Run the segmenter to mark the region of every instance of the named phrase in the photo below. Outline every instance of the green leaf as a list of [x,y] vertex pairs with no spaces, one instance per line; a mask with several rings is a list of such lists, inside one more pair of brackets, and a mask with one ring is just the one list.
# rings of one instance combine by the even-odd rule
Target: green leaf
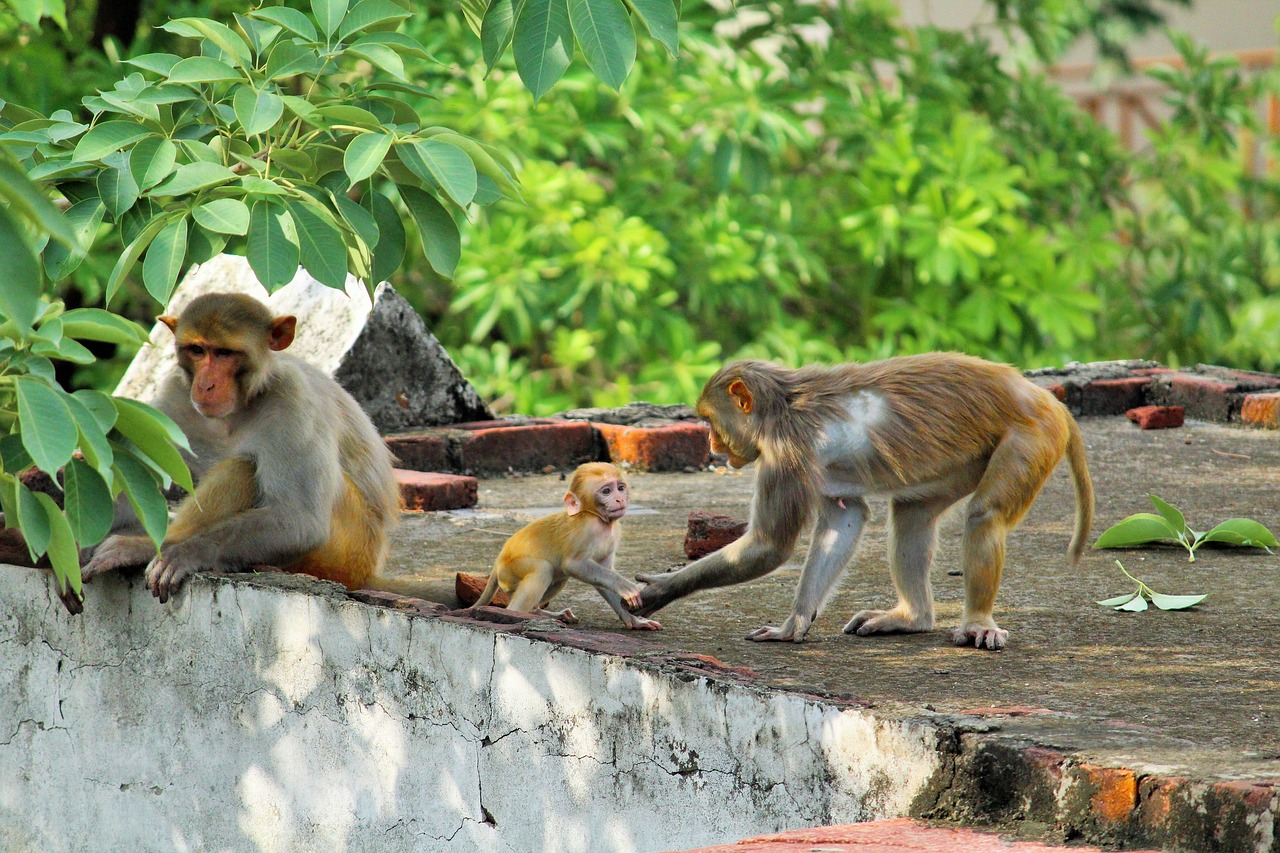
[[77,202],[66,211],[65,218],[71,225],[77,237],[77,248],[69,249],[59,242],[51,242],[45,247],[44,258],[46,274],[55,282],[64,278],[77,268],[83,261],[105,216],[105,207],[98,198],[94,197]]
[[150,53],[122,61],[126,63],[160,75],[166,77],[170,74],[174,65],[181,59],[177,55],[166,53]]
[[74,392],[71,396],[80,401],[91,414],[98,423],[101,430],[105,433],[109,432],[113,427],[117,418],[117,412],[111,397],[101,392],[87,389],[82,389]]
[[188,226],[185,217],[175,220],[159,232],[148,248],[143,265],[143,281],[149,293],[161,304],[167,304],[181,272],[185,259],[188,235]]
[[1127,594],[1101,601],[1097,601],[1096,603],[1103,606],[1112,607],[1118,607],[1131,601],[1134,597],[1140,595],[1137,591]]
[[493,180],[505,195],[519,201],[522,196],[511,175],[492,155],[484,146],[472,139],[453,133],[447,132],[433,136],[433,141],[446,142],[463,150],[471,159],[477,171]]
[[562,77],[572,58],[573,32],[566,0],[525,0],[516,28],[513,43],[517,70],[526,87],[538,101]]
[[97,125],[84,134],[77,144],[72,155],[73,161],[81,163],[100,160],[106,156],[151,135],[150,131],[143,125],[130,121],[108,121]]
[[266,76],[273,80],[290,77],[300,74],[316,74],[323,68],[324,60],[312,49],[299,44],[294,41],[284,41],[277,45],[272,51],[266,67]]
[[344,153],[344,168],[352,183],[355,183],[371,176],[382,163],[391,146],[391,137],[382,133],[372,132],[357,135],[351,142]]
[[1161,610],[1177,610],[1189,608],[1203,601],[1208,595],[1168,595],[1152,592],[1150,594],[1152,603]]
[[401,197],[417,224],[422,245],[429,262],[435,271],[446,277],[452,276],[460,256],[460,237],[456,223],[442,205],[431,195],[414,187],[398,185]]
[[189,471],[179,452],[175,447],[175,443],[189,450],[186,438],[171,420],[150,406],[126,398],[112,397],[117,411],[117,420],[114,428],[132,442],[178,485],[190,492],[194,491],[194,485]]
[[1147,496],[1161,517],[1167,522],[1171,529],[1190,538],[1189,531],[1184,515],[1176,508],[1154,495]]
[[515,32],[515,0],[492,0],[485,11],[481,26],[481,39],[486,70],[491,71],[511,43]]
[[179,166],[171,176],[150,190],[148,195],[156,197],[184,195],[234,180],[238,176],[228,168],[219,164],[204,162],[194,162]]
[[68,586],[78,595],[82,595],[82,587],[76,538],[67,518],[49,495],[37,492],[35,496],[49,522],[50,536],[47,551],[59,585],[60,594],[65,594]]
[[371,192],[365,196],[364,203],[370,207],[379,231],[379,239],[373,251],[373,259],[370,275],[374,282],[386,281],[398,270],[404,258],[406,246],[406,239],[403,223],[394,203],[379,192]]
[[17,474],[31,467],[34,461],[24,447],[19,433],[12,433],[0,439],[0,465],[6,473]]
[[52,533],[50,521],[35,493],[19,481],[17,488],[18,522],[31,555],[35,559],[47,552]]
[[372,26],[393,21],[399,21],[412,17],[410,11],[388,0],[360,0],[350,11],[342,22],[339,34],[341,39],[345,41],[353,34]]
[[177,148],[172,142],[162,137],[152,136],[139,141],[130,152],[129,169],[138,187],[143,190],[149,189],[172,173],[176,162]]
[[346,53],[367,60],[371,64],[399,79],[406,80],[404,64],[402,59],[395,51],[383,44],[362,38],[358,43],[348,47]]
[[116,444],[113,448],[115,455],[114,473],[123,486],[126,497],[143,526],[145,532],[157,546],[162,542],[168,525],[168,510],[167,503],[156,478],[148,468],[124,447]]
[[242,68],[248,68],[252,61],[250,46],[234,30],[223,24],[210,19],[194,17],[183,17],[160,26],[160,30],[174,31],[173,25],[187,25],[198,32],[215,45],[226,55],[230,57]]
[[264,90],[256,91],[249,85],[238,87],[232,100],[238,121],[247,135],[254,136],[262,133],[272,128],[282,116],[284,111],[284,104],[279,95]]
[[1142,612],[1148,610],[1148,604],[1146,599],[1140,593],[1127,603],[1119,606],[1115,609],[1131,612]]
[[126,248],[117,261],[108,280],[106,295],[106,300],[108,304],[122,285],[125,277],[131,270],[138,258],[158,232],[168,223],[169,218],[164,216],[157,216],[147,224],[133,241]]
[[5,280],[0,289],[0,313],[11,320],[24,332],[30,329],[40,312],[41,274],[39,263],[28,244],[22,231],[7,208],[0,207],[0,257],[4,258],[5,268]]
[[1104,532],[1094,544],[1093,548],[1118,548],[1129,547],[1163,539],[1177,539],[1177,533],[1164,518],[1148,513],[1139,513],[1128,517]]
[[113,502],[109,486],[98,471],[85,462],[73,458],[64,469],[65,513],[75,540],[83,547],[99,543],[110,531],[113,521]]
[[224,198],[207,202],[195,208],[192,214],[197,223],[210,231],[223,234],[238,235],[245,235],[249,229],[250,215],[248,206],[240,199]]
[[274,292],[290,282],[296,274],[299,266],[299,251],[297,243],[288,236],[284,222],[289,213],[284,209],[265,200],[260,200],[252,206],[248,236],[247,257],[251,267],[268,292]]
[[315,42],[318,38],[318,33],[313,23],[305,14],[297,10],[282,6],[254,9],[249,13],[250,17],[268,21],[284,28],[309,41]]
[[607,85],[616,90],[620,89],[634,63],[636,54],[636,40],[630,18],[620,0],[568,0],[569,15],[573,31],[592,71]]
[[678,54],[678,17],[675,5],[669,0],[627,0],[628,4],[645,24],[651,36],[664,45],[673,57]]
[[178,61],[171,70],[168,78],[171,83],[192,84],[237,81],[246,80],[245,76],[223,61],[205,56],[194,56]]
[[477,186],[475,165],[467,154],[456,146],[433,139],[399,146],[398,151],[402,160],[416,175],[428,183],[440,186],[458,205],[464,206],[470,203],[475,194]]
[[146,344],[149,340],[149,335],[141,326],[125,318],[106,310],[95,308],[77,308],[66,312],[61,316],[64,335],[73,339],[99,341],[130,345]]
[[76,448],[78,432],[73,415],[62,397],[65,392],[50,386],[47,382],[28,376],[15,376],[15,388],[23,445],[39,468],[52,476],[69,460]]
[[202,264],[221,254],[229,241],[228,235],[211,232],[197,224],[195,228],[190,228],[187,253],[188,262],[192,264]]
[[78,364],[89,364],[96,361],[96,357],[85,347],[76,341],[69,338],[61,338],[56,343],[35,337],[31,352],[51,358]]
[[341,232],[337,226],[323,217],[305,203],[292,200],[286,204],[296,227],[302,266],[321,283],[340,290],[345,288],[347,274],[346,249]]
[[326,37],[333,35],[338,29],[347,13],[348,4],[347,0],[311,0],[311,7],[313,15]]
[[103,477],[108,489],[111,485],[113,456],[105,431],[95,415],[83,401],[74,395],[66,395],[64,399],[71,411],[78,427],[80,449],[88,463]]
[[1270,530],[1263,525],[1250,519],[1234,518],[1223,522],[1203,535],[1204,541],[1222,542],[1230,544],[1269,548],[1278,547],[1280,544]]
[[99,173],[97,184],[100,198],[107,211],[117,220],[136,202],[139,195],[139,188],[130,171],[119,168],[106,168]]
[[65,246],[72,249],[80,249],[82,242],[76,228],[32,179],[5,157],[0,157],[0,198],[8,201],[12,209],[38,224]]

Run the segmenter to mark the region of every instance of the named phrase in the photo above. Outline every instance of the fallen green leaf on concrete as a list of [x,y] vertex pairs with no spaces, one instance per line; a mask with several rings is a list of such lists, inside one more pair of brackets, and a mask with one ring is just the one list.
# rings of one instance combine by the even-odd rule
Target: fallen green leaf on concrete
[[1233,545],[1260,547],[1272,554],[1271,548],[1280,547],[1280,543],[1268,528],[1258,522],[1244,518],[1232,518],[1203,533],[1189,527],[1181,511],[1154,495],[1147,495],[1159,514],[1139,513],[1130,516],[1105,531],[1094,544],[1094,548],[1127,548],[1155,541],[1171,540],[1180,544],[1188,550],[1190,561],[1195,562],[1195,551],[1206,542],[1215,542]]
[[1208,595],[1170,595],[1156,592],[1143,582],[1127,572],[1118,559],[1115,563],[1125,575],[1137,584],[1137,589],[1131,593],[1096,602],[1097,604],[1125,611],[1140,612],[1148,609],[1148,600],[1161,610],[1177,610],[1190,608],[1204,600]]

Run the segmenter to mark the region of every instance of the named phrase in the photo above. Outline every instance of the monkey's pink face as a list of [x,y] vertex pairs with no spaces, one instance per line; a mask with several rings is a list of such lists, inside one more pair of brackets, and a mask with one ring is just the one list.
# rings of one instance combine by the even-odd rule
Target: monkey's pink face
[[594,494],[599,515],[609,521],[616,521],[625,515],[627,508],[629,496],[626,482],[621,479],[610,479],[599,484]]

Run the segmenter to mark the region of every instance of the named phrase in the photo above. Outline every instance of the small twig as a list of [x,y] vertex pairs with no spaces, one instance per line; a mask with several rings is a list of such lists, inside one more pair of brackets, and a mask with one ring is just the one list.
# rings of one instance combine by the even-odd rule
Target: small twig
[[1210,448],[1211,453],[1225,457],[1249,460],[1253,457],[1247,455],[1222,451]]

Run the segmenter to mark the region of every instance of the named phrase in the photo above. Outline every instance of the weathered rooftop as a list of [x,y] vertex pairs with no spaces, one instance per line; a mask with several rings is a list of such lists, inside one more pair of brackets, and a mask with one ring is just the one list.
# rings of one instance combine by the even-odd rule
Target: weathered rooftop
[[[664,631],[627,633],[592,589],[570,583],[556,603],[573,607],[582,623],[560,633],[566,642],[647,657],[681,652],[711,656],[759,686],[853,700],[882,714],[934,720],[957,731],[957,763],[988,761],[989,791],[942,791],[915,810],[925,816],[1041,822],[1047,836],[1076,834],[1109,843],[1206,844],[1229,827],[1271,850],[1272,780],[1280,778],[1280,678],[1275,674],[1280,632],[1280,558],[1259,549],[1203,549],[1193,564],[1180,547],[1088,552],[1075,569],[1064,558],[1073,520],[1072,492],[1066,470],[1058,470],[1010,540],[996,616],[1011,638],[1000,654],[952,647],[947,629],[959,620],[963,579],[946,574],[957,565],[960,525],[955,512],[943,523],[933,575],[939,629],[927,634],[864,638],[841,634],[843,622],[859,608],[888,606],[894,601],[886,567],[884,505],[875,506],[862,546],[805,644],[752,644],[742,634],[763,624],[777,624],[789,613],[806,541],[788,564],[765,579],[680,600],[659,614]],[[1280,444],[1275,433],[1189,420],[1183,428],[1144,432],[1121,418],[1082,418],[1098,503],[1093,536],[1131,513],[1151,510],[1145,495],[1155,493],[1181,508],[1192,527],[1203,530],[1231,516],[1248,516],[1280,531]],[[559,474],[481,480],[475,510],[406,516],[396,536],[389,575],[421,581],[425,596],[454,606],[455,572],[486,573],[505,536],[557,505],[564,487]],[[618,566],[625,575],[666,570],[684,563],[682,543],[690,510],[703,509],[745,518],[755,475],[748,471],[632,475],[634,510],[626,519]],[[1133,589],[1113,563],[1116,559],[1158,591],[1174,594],[1209,593],[1206,601],[1191,611],[1120,613],[1094,603]],[[1085,780],[1083,816],[1071,817],[1061,782],[1064,775]],[[1056,806],[1035,803],[1042,794],[1060,799]]]

